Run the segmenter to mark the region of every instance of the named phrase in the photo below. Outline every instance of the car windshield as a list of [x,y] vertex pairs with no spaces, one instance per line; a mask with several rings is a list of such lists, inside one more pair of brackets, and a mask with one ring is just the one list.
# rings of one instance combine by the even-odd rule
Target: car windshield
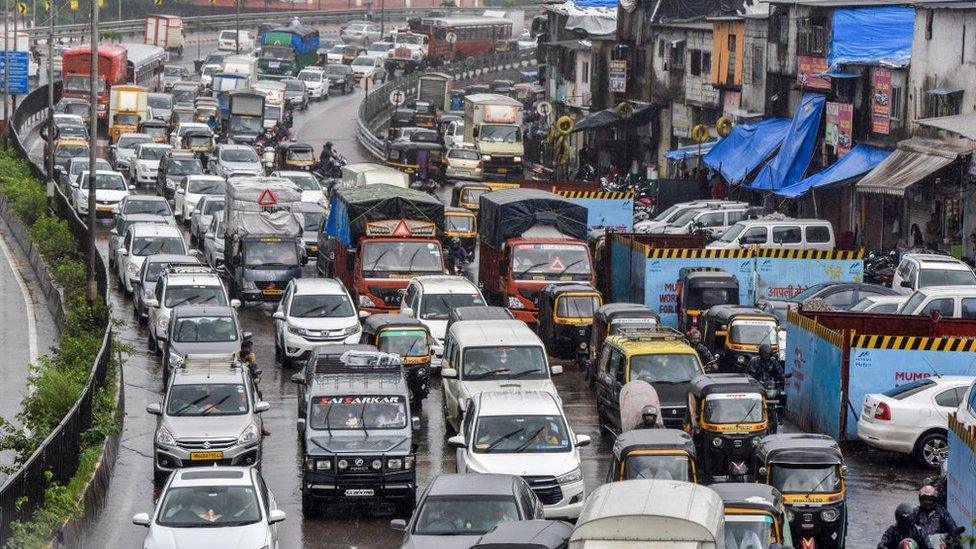
[[199,384],[173,384],[170,389],[167,404],[167,415],[174,416],[204,416],[241,415],[248,411],[248,400],[245,386],[240,383],[232,383],[218,384],[203,383]]
[[350,317],[356,314],[351,302],[346,295],[295,295],[292,299],[288,316],[300,318],[335,318]]
[[171,109],[173,104],[171,96],[150,95],[148,98],[148,105],[154,109]]
[[641,455],[629,455],[625,462],[623,480],[646,479],[677,480],[691,482],[689,458],[685,455],[671,455],[653,454]]
[[304,91],[305,87],[303,82],[299,80],[284,80],[285,86],[285,91],[297,91],[299,92]]
[[918,287],[922,288],[933,286],[954,286],[965,285],[967,286],[976,285],[976,275],[970,270],[926,269],[920,269]]
[[693,310],[705,310],[715,305],[734,303],[738,302],[738,290],[730,288],[696,288],[689,287],[687,290],[686,308]]
[[205,215],[212,215],[223,210],[225,205],[225,200],[207,200],[204,205],[201,212]]
[[[305,191],[321,191],[322,188],[314,176],[306,174],[289,174],[283,176],[292,182],[302,190]],[[296,159],[295,157],[289,156],[289,158]],[[311,159],[311,153],[309,153],[309,159]]]
[[719,239],[719,241],[729,243],[734,242],[741,234],[745,230],[746,226],[745,224],[736,224],[724,233]]
[[419,318],[426,320],[447,320],[451,310],[459,307],[476,306],[481,306],[486,305],[482,297],[478,294],[461,294],[426,294],[423,299],[419,313]]
[[264,266],[275,267],[284,266],[288,267],[299,266],[298,252],[294,243],[287,241],[262,241],[247,242],[244,260],[245,267],[256,268]]
[[674,220],[668,223],[670,225],[680,227],[684,226],[691,222],[691,220],[703,210],[693,209],[684,212],[680,215]]
[[516,279],[527,280],[558,280],[561,276],[584,275],[589,278],[591,271],[590,261],[586,247],[581,245],[567,244],[536,244],[532,245],[519,245],[515,247],[513,258],[513,274]]
[[559,415],[504,415],[500,416],[483,416],[478,418],[473,440],[473,452],[478,453],[536,453],[565,452],[571,449],[568,433],[564,419]]
[[173,99],[175,104],[188,104],[193,102],[197,94],[196,90],[192,89],[180,88],[182,89],[174,89],[172,92]]
[[178,159],[172,158],[168,161],[167,168],[167,173],[170,175],[176,175],[180,176],[185,175],[198,175],[203,173],[203,169],[200,160],[195,158],[191,159]]
[[729,331],[729,335],[731,343],[749,345],[776,344],[777,340],[777,324],[770,320],[733,320]]
[[215,305],[226,306],[227,304],[224,292],[222,286],[210,285],[172,285],[167,288],[165,293],[164,306],[168,308],[173,308],[182,305]]
[[140,147],[138,154],[138,158],[144,160],[161,160],[162,158],[169,149],[168,147]]
[[[106,174],[96,173],[95,178],[95,190],[127,190],[124,178],[119,174]],[[88,172],[84,172],[81,176],[81,188],[86,189],[89,187],[89,182],[90,176]]]
[[304,70],[299,73],[298,78],[304,81],[309,82],[320,82],[322,77],[322,72],[318,71],[304,71]]
[[651,383],[686,383],[703,372],[697,355],[689,353],[659,354],[637,355],[630,357],[630,366],[629,381],[642,380]]
[[474,232],[474,217],[465,215],[445,215],[444,221],[445,225],[445,232]]
[[191,179],[188,183],[188,192],[193,194],[216,195],[222,195],[225,193],[226,187],[225,181],[217,179]]
[[757,514],[753,515],[725,515],[725,549],[764,549],[769,547],[773,532],[773,518],[765,514]]
[[174,342],[232,342],[238,339],[234,318],[230,316],[202,316],[179,318],[176,322],[175,329],[172,337]]
[[134,149],[139,144],[152,142],[153,140],[151,136],[146,135],[144,136],[130,136],[120,137],[117,143],[117,149],[121,150],[124,149]]
[[545,355],[542,348],[537,346],[492,346],[488,347],[471,347],[464,349],[462,362],[463,368],[463,378],[468,381],[487,380],[522,379],[548,379],[548,370]]
[[160,526],[175,528],[216,528],[242,526],[259,522],[262,516],[255,489],[249,486],[194,486],[170,488],[163,499],[156,521]]
[[[264,130],[263,123],[263,117],[248,117],[232,116],[230,123],[230,131],[233,133],[260,133]],[[254,156],[254,160],[229,160],[226,154],[221,157],[225,160],[243,162],[257,161],[256,153],[252,150],[250,154]]]
[[[406,399],[399,395],[380,395],[374,396],[356,395],[354,396],[327,396],[315,397],[311,399],[309,415],[309,426],[311,430],[376,429],[404,429],[407,425]],[[360,472],[365,472],[369,469],[364,469]]]
[[770,484],[784,494],[793,493],[835,493],[840,490],[841,480],[837,466],[831,465],[804,464],[800,465],[776,464],[770,467]]
[[144,277],[146,282],[156,282],[162,272],[169,264],[169,262],[159,261],[147,263]]
[[[220,155],[220,160],[230,162],[258,162],[259,160],[255,151],[251,148],[234,148],[232,149],[222,149]],[[258,124],[260,125],[261,121],[257,120]]]
[[416,241],[401,241],[379,241],[363,243],[363,258],[362,263],[365,276],[375,278],[381,277],[386,278],[382,273],[430,273],[443,274],[443,266],[440,249],[435,243]]
[[[466,149],[451,149],[448,153],[448,157],[454,159],[475,160],[479,160],[479,155],[477,151]],[[488,190],[486,189],[473,189],[464,191],[465,194],[471,193],[472,198],[475,200],[482,194]],[[467,199],[468,202],[473,200]]]
[[592,319],[594,312],[601,305],[600,300],[597,296],[587,295],[568,295],[557,298],[556,315],[561,318],[581,318]]
[[[343,65],[330,65],[326,67],[325,72],[327,75],[334,76],[344,76],[351,72],[349,68]],[[341,46],[336,48],[341,51]]]
[[484,534],[501,522],[516,521],[520,520],[517,506],[514,497],[473,495],[428,496],[419,512],[412,534],[434,536],[476,536]]
[[714,394],[706,396],[703,418],[705,422],[715,424],[727,424],[758,423],[763,421],[765,416],[765,408],[760,394],[728,393],[726,394]]
[[788,301],[793,302],[800,303],[812,298],[817,294],[830,285],[830,283],[820,283],[808,287],[788,300]]
[[58,138],[65,138],[70,137],[74,138],[87,139],[88,135],[88,131],[84,126],[74,125],[66,125],[58,128]]
[[218,73],[222,72],[222,65],[208,65],[203,67],[202,73],[203,75],[212,76]]
[[307,231],[316,231],[319,227],[324,217],[324,213],[320,211],[318,212],[303,212],[304,222],[303,230]]
[[522,141],[521,130],[518,126],[506,125],[499,125],[485,124],[480,126],[478,138],[483,142],[496,143],[515,143]]
[[357,57],[352,63],[352,65],[357,66],[374,66],[374,59],[367,57]]
[[388,353],[398,354],[403,357],[414,357],[429,356],[430,350],[428,336],[428,331],[421,329],[390,329],[381,331],[379,338],[380,342],[378,346],[380,351]]
[[56,156],[60,158],[72,158],[88,154],[89,149],[88,149],[87,145],[62,145],[57,148]]
[[126,200],[122,213],[128,214],[132,213],[153,214],[167,216],[171,215],[170,205],[164,200],[142,200],[130,198]]

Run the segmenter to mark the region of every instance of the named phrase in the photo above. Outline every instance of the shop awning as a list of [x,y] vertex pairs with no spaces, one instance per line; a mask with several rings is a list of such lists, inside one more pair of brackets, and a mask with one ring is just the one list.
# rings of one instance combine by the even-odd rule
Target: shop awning
[[773,191],[794,185],[802,179],[811,159],[826,100],[825,96],[817,94],[805,94],[791,121],[782,145],[774,158],[764,166],[755,179],[747,187],[756,190]]
[[751,123],[735,125],[730,135],[722,139],[702,158],[706,165],[719,172],[726,181],[732,184],[740,183],[772,154],[782,143],[790,124],[790,120],[782,118],[773,118]]
[[667,152],[665,156],[667,159],[675,161],[681,161],[687,158],[693,158],[698,156],[707,154],[718,142],[718,140],[704,142],[699,145],[691,145],[683,147]]
[[628,117],[622,119],[617,113],[616,108],[610,108],[592,113],[577,120],[574,126],[574,132],[606,128],[617,125],[623,125],[646,124],[649,120],[654,111],[652,105],[643,105],[634,109]]
[[971,152],[972,147],[954,145],[944,141],[920,138],[916,137],[899,143],[896,150],[857,183],[856,190],[861,193],[873,193],[903,196],[908,188],[956,160],[959,155]]
[[920,125],[950,132],[969,139],[976,139],[976,114],[963,114],[959,115],[931,118],[915,120]]
[[777,195],[790,198],[795,198],[803,195],[813,188],[822,188],[842,184],[869,172],[888,157],[892,152],[866,145],[858,144],[832,165],[822,171],[812,175],[791,186],[775,191]]

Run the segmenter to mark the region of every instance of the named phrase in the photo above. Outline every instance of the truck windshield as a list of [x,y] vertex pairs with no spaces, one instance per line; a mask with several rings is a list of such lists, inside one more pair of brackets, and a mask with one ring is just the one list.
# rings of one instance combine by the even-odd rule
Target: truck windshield
[[397,34],[395,40],[397,45],[404,44],[421,45],[423,42],[423,37],[419,35],[411,34]]
[[423,299],[419,315],[421,319],[430,320],[447,320],[451,310],[459,307],[476,306],[482,306],[486,304],[479,294],[426,294]]
[[174,416],[214,416],[241,415],[247,412],[248,408],[246,391],[243,384],[174,384],[171,388],[167,408],[167,415]]
[[588,277],[591,273],[591,267],[587,250],[584,246],[569,244],[537,244],[533,245],[516,245],[513,255],[513,275],[515,279],[526,280],[538,280],[557,279],[561,276],[584,275]]
[[254,241],[248,243],[245,249],[244,265],[249,268],[258,268],[263,266],[278,267],[284,266],[293,267],[299,264],[298,252],[294,243],[290,241]]
[[230,342],[238,340],[235,319],[230,316],[206,316],[204,317],[195,317],[181,318],[177,320],[173,336],[173,341],[178,342]]
[[263,117],[247,117],[233,116],[231,119],[230,129],[231,133],[260,133],[264,130],[263,123]]
[[399,395],[365,396],[360,395],[352,396],[324,396],[311,399],[311,408],[309,414],[309,426],[311,430],[376,429],[404,429],[407,424],[405,398]]
[[294,53],[290,48],[282,47],[270,47],[266,46],[261,49],[259,55],[260,59],[269,60],[287,60],[294,57]]
[[626,458],[623,480],[646,479],[676,480],[690,482],[689,461],[687,456],[679,455],[660,455],[650,454],[648,455],[631,455]]
[[[90,92],[90,78],[86,75],[70,75],[65,78],[64,87],[65,91],[70,91],[88,93]],[[100,95],[105,91],[105,80],[99,77],[97,93]]]
[[114,118],[114,123],[118,125],[125,125],[134,126],[138,125],[139,121],[139,116],[136,114],[116,114]]
[[771,345],[777,343],[777,324],[771,321],[757,320],[733,320],[730,330],[730,341],[737,344],[756,345],[769,344]]
[[548,379],[548,370],[545,356],[541,347],[533,346],[512,347],[508,346],[491,346],[465,348],[462,361],[463,365],[463,378],[467,381],[509,379]]
[[430,354],[428,339],[428,333],[424,330],[395,329],[391,330],[386,330],[380,333],[379,351],[397,354],[404,357],[411,357],[426,356]]
[[771,467],[770,483],[782,493],[834,493],[840,490],[841,480],[836,466],[832,465],[805,464],[801,465],[783,465],[777,464]]
[[440,249],[437,245],[431,242],[415,241],[379,241],[363,243],[363,270],[366,277],[380,277],[384,273],[443,273],[443,266]]
[[630,358],[630,366],[629,381],[640,380],[650,383],[686,383],[703,372],[696,354],[684,353],[659,353],[661,354],[637,355]]
[[730,393],[728,394],[713,394],[706,397],[704,409],[703,420],[708,423],[719,424],[757,423],[764,421],[765,409],[761,396],[757,394]]
[[567,430],[563,418],[559,415],[505,415],[501,416],[484,416],[479,419],[475,432],[473,449],[475,453],[544,453],[569,451],[571,447]]
[[172,97],[168,95],[161,95],[151,94],[148,98],[148,105],[154,109],[171,109],[173,105]]
[[518,126],[504,125],[498,125],[484,124],[480,128],[478,137],[480,141],[495,143],[517,143],[522,141],[521,131]]
[[280,107],[268,105],[265,109],[265,120],[273,120],[278,121],[281,117],[281,112]]

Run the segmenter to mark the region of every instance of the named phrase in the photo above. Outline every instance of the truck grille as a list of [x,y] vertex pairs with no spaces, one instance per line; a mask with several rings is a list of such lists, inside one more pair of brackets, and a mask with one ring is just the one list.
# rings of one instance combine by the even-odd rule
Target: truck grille
[[680,426],[683,422],[686,414],[686,407],[662,407],[662,421],[664,422],[666,427],[670,427],[674,425]]
[[524,479],[539,498],[542,503],[546,505],[550,505],[558,503],[562,498],[562,493],[561,488],[553,476],[523,476]]
[[514,166],[514,158],[511,156],[498,156],[492,155],[490,160],[484,162],[483,168],[486,173],[500,173],[500,170],[504,169],[510,173],[521,173],[521,166]]
[[360,456],[356,457],[340,457],[339,460],[346,460],[349,466],[345,469],[339,469],[340,474],[362,475],[364,473],[370,473],[377,474],[381,472],[382,468],[379,470],[373,469],[371,464],[376,459],[380,459],[377,457]]
[[390,307],[396,307],[400,305],[404,288],[378,287],[368,287],[369,292],[382,300],[384,305]]
[[394,57],[400,59],[411,59],[411,50],[408,48],[398,48],[394,50]]
[[228,448],[232,446],[236,443],[237,439],[233,438],[222,438],[220,439],[177,439],[176,442],[179,447],[189,450],[218,450]]

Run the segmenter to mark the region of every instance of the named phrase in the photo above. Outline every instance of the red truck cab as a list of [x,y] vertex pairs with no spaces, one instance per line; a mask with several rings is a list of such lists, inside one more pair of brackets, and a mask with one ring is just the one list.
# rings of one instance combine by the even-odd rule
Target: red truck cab
[[[437,238],[433,223],[404,220],[369,222],[366,236],[360,239],[356,253],[352,272],[348,274],[349,281],[342,277],[354,294],[353,298],[360,310],[371,314],[398,312],[404,291],[412,277],[421,275],[444,274],[445,268],[442,247]],[[400,235],[392,236],[389,230],[372,231],[372,226],[399,225]]]
[[[111,44],[103,44],[98,46],[97,55],[98,84],[97,88],[98,100],[96,112],[99,120],[106,120],[108,116],[109,104],[109,89],[114,85],[126,83],[127,75],[127,50],[122,46]],[[65,51],[62,56],[62,71],[64,84],[63,97],[89,99],[90,93],[91,57],[91,46],[84,45],[71,48]]]

